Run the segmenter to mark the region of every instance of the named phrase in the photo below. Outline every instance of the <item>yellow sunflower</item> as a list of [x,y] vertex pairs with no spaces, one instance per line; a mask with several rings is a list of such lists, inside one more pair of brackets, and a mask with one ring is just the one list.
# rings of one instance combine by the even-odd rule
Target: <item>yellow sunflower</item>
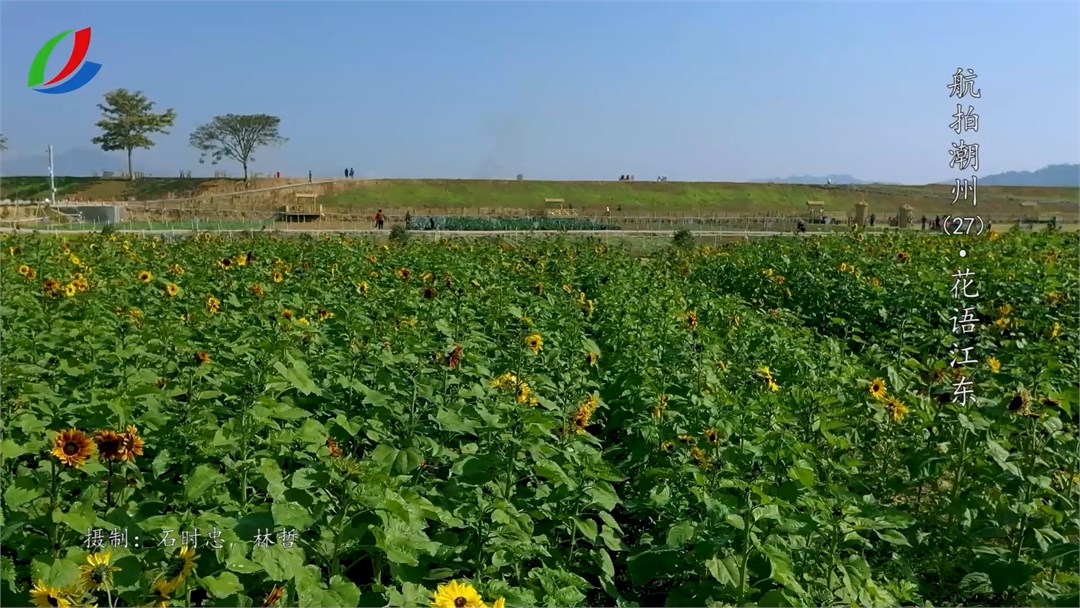
[[254,284],[248,287],[252,294],[258,297],[262,297],[264,294],[264,288],[259,284]]
[[210,356],[207,352],[203,351],[198,351],[195,356],[196,363],[200,364],[204,364],[210,361]]
[[93,452],[93,443],[88,435],[77,429],[73,428],[58,433],[54,440],[54,446],[51,453],[57,457],[60,461],[69,466],[81,467],[87,462]]
[[273,283],[280,283],[284,280],[284,275],[279,271],[274,271],[271,276]]
[[214,296],[212,295],[207,298],[207,307],[210,313],[216,313],[220,310],[220,306],[221,302]]
[[438,586],[437,590],[433,593],[430,603],[431,608],[486,608],[482,598],[471,584],[452,581]]
[[20,265],[18,268],[18,273],[26,279],[31,280],[35,278],[36,274],[33,268],[27,265]]
[[589,351],[586,355],[586,364],[589,366],[595,366],[599,358],[599,353]]
[[64,286],[64,292],[63,292],[66,297],[73,297],[77,294],[78,290],[76,285],[70,283]]
[[142,270],[137,274],[137,278],[140,282],[144,283],[148,283],[154,278],[151,272],[147,270]]
[[356,284],[356,292],[360,295],[366,295],[369,290],[369,284],[365,281],[361,281]]
[[687,311],[685,314],[686,321],[689,328],[693,329],[697,327],[698,323],[698,317],[695,311]]
[[992,372],[996,373],[1000,371],[1001,365],[1000,361],[994,357],[989,357],[985,360],[988,366]]
[[181,586],[186,578],[192,573],[196,565],[197,556],[193,548],[185,546],[174,556],[163,573],[163,577],[153,586],[163,595],[169,595]]
[[71,601],[58,589],[54,587],[48,586],[38,580],[34,586],[30,593],[31,598],[36,606],[44,608],[67,608],[73,605]]
[[901,422],[909,410],[905,405],[895,398],[891,397],[887,397],[885,400],[885,406],[890,415],[893,422]]
[[80,566],[81,573],[79,581],[82,588],[87,590],[110,589],[112,585],[112,574],[119,570],[110,563],[110,552],[94,553],[87,556],[87,564]]
[[525,342],[529,350],[537,354],[542,349],[543,343],[543,339],[541,335],[537,333],[534,333],[525,338]]
[[180,288],[174,283],[167,283],[164,288],[166,295],[170,297],[174,297],[179,294]]
[[143,451],[144,443],[142,438],[138,434],[136,426],[132,425],[128,425],[122,437],[124,446],[123,453],[123,460],[130,462],[134,462],[136,456],[143,456]]
[[886,385],[884,380],[880,378],[874,378],[868,386],[868,390],[871,395],[872,396],[877,399],[883,399],[886,393]]
[[169,272],[176,275],[184,275],[184,268],[179,264],[174,263],[169,266]]

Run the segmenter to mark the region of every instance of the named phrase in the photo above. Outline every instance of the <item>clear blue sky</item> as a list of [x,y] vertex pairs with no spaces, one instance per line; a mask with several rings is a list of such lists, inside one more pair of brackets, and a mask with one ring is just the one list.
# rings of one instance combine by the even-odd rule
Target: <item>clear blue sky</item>
[[[191,129],[223,113],[266,113],[281,116],[285,147],[256,155],[255,171],[331,175],[353,165],[358,177],[511,177],[519,171],[534,179],[611,179],[630,171],[641,179],[729,181],[808,174],[846,173],[862,179],[922,183],[958,177],[948,166],[948,148],[958,137],[948,129],[955,106],[946,86],[957,67],[974,68],[983,97],[973,102],[980,117],[980,133],[965,138],[981,145],[979,176],[1080,160],[1080,2],[981,2],[525,3],[221,2],[4,2],[0,6],[0,131],[10,139],[8,158],[40,154],[47,143],[60,152],[91,147],[102,94],[118,87],[143,90],[161,108],[174,107],[179,117],[170,135],[159,136],[156,148],[136,151],[136,170],[209,172],[186,142]],[[28,66],[40,46],[57,32],[92,26],[89,60],[104,64],[95,81],[64,96],[40,94],[26,87]],[[58,73],[70,50],[70,37],[53,55],[47,75]],[[124,154],[109,153],[118,169]],[[235,176],[239,165],[222,166]]]

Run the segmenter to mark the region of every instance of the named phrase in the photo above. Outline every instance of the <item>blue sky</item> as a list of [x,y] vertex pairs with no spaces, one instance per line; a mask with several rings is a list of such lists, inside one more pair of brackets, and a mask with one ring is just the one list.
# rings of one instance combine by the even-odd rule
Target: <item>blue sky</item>
[[[266,113],[280,116],[287,145],[255,155],[254,171],[334,175],[351,165],[359,177],[510,177],[520,172],[533,179],[611,179],[628,172],[642,179],[729,181],[808,174],[847,173],[862,179],[919,183],[952,179],[947,150],[958,137],[948,129],[955,106],[946,86],[957,67],[974,68],[983,97],[972,102],[980,116],[980,133],[964,137],[981,145],[979,176],[1080,160],[1080,2],[732,2],[656,3],[390,2],[62,2],[4,0],[0,5],[0,131],[9,138],[8,159],[40,155],[47,143],[60,153],[92,146],[101,95],[114,88],[142,89],[160,108],[175,107],[179,120],[152,150],[136,150],[136,168],[167,175],[186,168],[200,175],[212,171],[187,144],[188,133],[218,113]],[[26,87],[27,69],[38,48],[57,32],[92,26],[89,60],[104,64],[98,76],[83,89],[64,95],[43,95]],[[55,51],[47,75],[59,72],[70,50],[70,38]],[[113,170],[122,166],[123,153],[109,153]],[[237,175],[235,163],[220,167]]]

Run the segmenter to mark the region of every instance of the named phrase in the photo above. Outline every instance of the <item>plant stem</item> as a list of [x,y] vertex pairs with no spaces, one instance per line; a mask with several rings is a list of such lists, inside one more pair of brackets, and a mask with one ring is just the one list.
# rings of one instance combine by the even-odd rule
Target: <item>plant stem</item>
[[746,592],[747,572],[750,553],[750,531],[752,523],[752,498],[749,489],[747,492],[747,506],[746,515],[744,520],[743,555],[740,565],[739,596],[738,604],[742,604],[745,600]]
[[106,505],[106,515],[111,506],[111,483],[113,475],[113,461],[109,459],[108,466],[107,488]]
[[113,602],[112,598],[111,591],[108,587],[106,587],[106,591],[107,595],[109,608],[113,608]]
[[56,505],[58,489],[58,473],[56,459],[51,459],[52,467],[51,495],[49,516],[49,520],[52,525],[51,538],[55,556],[59,558],[59,550],[57,533],[59,525],[54,518],[53,515],[56,509]]

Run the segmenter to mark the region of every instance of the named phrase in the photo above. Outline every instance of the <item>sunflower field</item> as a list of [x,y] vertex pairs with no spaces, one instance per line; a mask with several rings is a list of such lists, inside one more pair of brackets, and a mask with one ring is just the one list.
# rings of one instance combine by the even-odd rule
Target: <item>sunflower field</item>
[[[553,606],[1078,605],[1080,479],[1077,468],[1079,244],[1074,236],[1049,231],[962,238],[894,235],[762,240],[714,248],[674,247],[642,256],[592,240],[445,240],[388,246],[336,236],[200,236],[170,241],[132,235],[8,236],[0,243],[2,605],[77,606]],[[964,306],[953,297],[954,272],[971,269],[979,295]],[[975,331],[958,337],[952,326],[962,306],[974,307]],[[973,347],[974,364],[954,365],[957,343]],[[953,386],[970,377],[975,400],[958,400]]]

